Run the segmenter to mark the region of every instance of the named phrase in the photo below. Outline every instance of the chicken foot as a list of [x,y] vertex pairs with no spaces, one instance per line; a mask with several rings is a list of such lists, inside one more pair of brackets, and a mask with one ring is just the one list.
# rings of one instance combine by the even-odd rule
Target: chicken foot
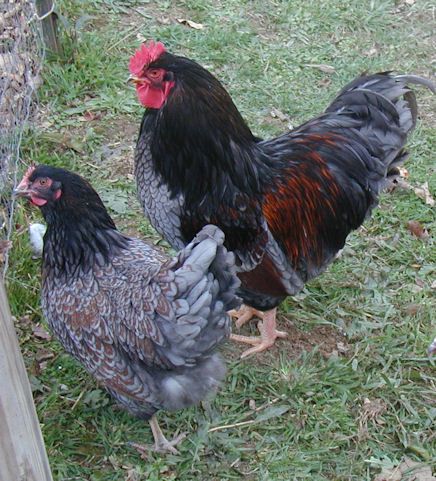
[[254,337],[231,334],[230,339],[237,342],[242,342],[255,346],[245,351],[241,355],[241,359],[251,355],[265,350],[272,346],[277,338],[287,338],[287,332],[276,330],[276,318],[277,308],[265,312],[259,311],[249,306],[244,305],[237,311],[230,311],[229,314],[233,317],[237,317],[236,326],[240,327],[253,317],[257,316],[262,319],[258,324],[258,328],[260,333],[260,337]]
[[156,415],[153,415],[149,421],[153,436],[155,441],[153,446],[145,445],[138,443],[130,443],[130,445],[136,449],[141,455],[141,458],[146,459],[148,451],[154,451],[160,453],[177,455],[179,453],[175,447],[186,437],[186,433],[182,433],[180,434],[170,441],[165,437],[158,423]]
[[236,319],[235,324],[237,328],[241,327],[254,317],[259,317],[257,318],[263,319],[265,312],[256,309],[243,303],[239,309],[234,309],[228,312],[230,316]]

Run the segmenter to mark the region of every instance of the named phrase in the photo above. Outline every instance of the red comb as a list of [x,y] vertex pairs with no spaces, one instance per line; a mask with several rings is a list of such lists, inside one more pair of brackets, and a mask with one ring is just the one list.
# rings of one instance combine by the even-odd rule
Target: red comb
[[18,189],[23,188],[27,188],[30,181],[29,179],[35,169],[36,165],[32,163],[28,168],[23,176],[22,180],[20,182],[17,186],[16,188]]
[[155,42],[151,40],[151,41],[141,45],[141,46],[130,59],[129,64],[129,70],[131,74],[138,76],[142,74],[143,68],[147,66],[152,62],[158,59],[166,50],[164,46],[161,42]]
[[28,168],[25,173],[23,177],[23,181],[25,178],[27,181],[35,169],[36,167],[36,166],[33,162]]

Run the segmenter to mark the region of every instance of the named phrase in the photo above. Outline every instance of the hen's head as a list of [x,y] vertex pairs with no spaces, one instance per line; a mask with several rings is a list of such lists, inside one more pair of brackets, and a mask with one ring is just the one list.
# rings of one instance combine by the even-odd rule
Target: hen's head
[[160,42],[149,41],[141,46],[130,59],[129,66],[130,75],[129,80],[135,83],[138,97],[142,105],[149,108],[159,109],[165,101],[168,95],[174,86],[174,75],[168,68],[171,55],[166,53],[164,45]]
[[27,198],[32,204],[41,208],[43,213],[53,210],[66,210],[77,213],[78,216],[85,211],[102,211],[107,212],[98,195],[89,183],[84,179],[76,174],[60,168],[44,165],[36,166],[32,165],[28,169],[14,192],[15,196]]
[[27,170],[18,186],[16,188],[14,192],[16,196],[28,198],[32,204],[41,207],[51,202],[55,202],[62,196],[62,183],[56,174],[56,169],[46,166],[37,166],[32,165]]

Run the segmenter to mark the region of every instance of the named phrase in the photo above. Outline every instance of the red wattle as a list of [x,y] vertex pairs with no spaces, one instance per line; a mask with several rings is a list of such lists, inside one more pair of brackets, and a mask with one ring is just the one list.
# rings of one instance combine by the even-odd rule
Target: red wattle
[[48,200],[44,199],[38,197],[32,196],[31,197],[30,199],[33,204],[37,206],[42,206],[46,204]]
[[151,85],[145,83],[137,86],[137,93],[139,100],[145,107],[158,109],[161,108],[173,86],[174,86],[174,82],[165,82],[163,87],[155,87]]

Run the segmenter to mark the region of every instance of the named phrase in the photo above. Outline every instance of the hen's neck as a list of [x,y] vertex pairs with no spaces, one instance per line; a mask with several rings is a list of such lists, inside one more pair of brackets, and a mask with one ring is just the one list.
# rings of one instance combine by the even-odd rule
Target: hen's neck
[[101,266],[107,263],[113,254],[126,247],[128,239],[116,230],[112,220],[106,212],[94,211],[84,212],[71,210],[43,207],[42,211],[48,226],[44,239],[43,263],[44,267],[53,269],[57,274],[76,275],[83,271],[87,271],[95,265]]

